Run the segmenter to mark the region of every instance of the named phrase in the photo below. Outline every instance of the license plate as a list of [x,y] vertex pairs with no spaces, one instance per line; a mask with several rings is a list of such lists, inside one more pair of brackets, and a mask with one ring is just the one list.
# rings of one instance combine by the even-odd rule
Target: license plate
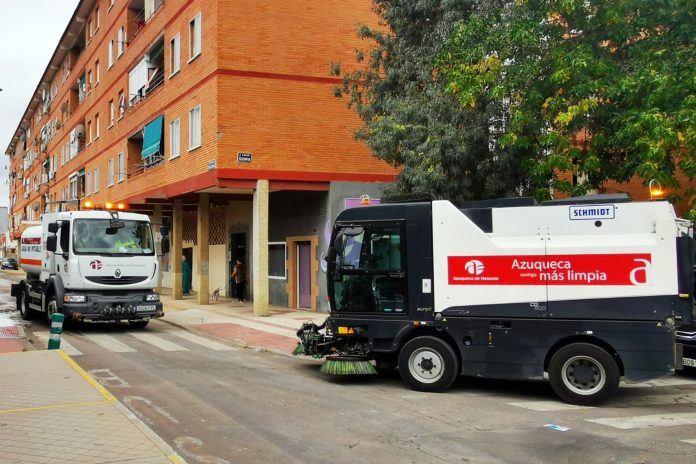
[[683,366],[692,367],[696,367],[696,359],[687,358],[683,358],[682,361]]
[[155,305],[143,305],[141,306],[137,306],[136,308],[137,312],[149,312],[157,310]]

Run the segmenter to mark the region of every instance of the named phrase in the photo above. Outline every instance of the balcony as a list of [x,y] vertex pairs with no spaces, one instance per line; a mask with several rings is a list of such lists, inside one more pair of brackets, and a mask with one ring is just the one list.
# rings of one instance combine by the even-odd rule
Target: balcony
[[164,0],[132,0],[128,7],[127,26],[127,36],[129,37],[131,43],[138,36],[155,14],[164,4]]
[[164,37],[160,37],[147,52],[142,59],[129,73],[129,106],[133,107],[138,104],[150,95],[164,83]]

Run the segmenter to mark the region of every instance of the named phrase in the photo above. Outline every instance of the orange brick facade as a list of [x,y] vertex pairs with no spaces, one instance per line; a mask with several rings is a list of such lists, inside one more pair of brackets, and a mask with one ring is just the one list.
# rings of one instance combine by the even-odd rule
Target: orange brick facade
[[[70,184],[76,174],[88,180],[78,182],[77,197],[97,202],[126,201],[146,212],[149,201],[168,200],[207,189],[217,191],[252,189],[257,179],[268,179],[272,189],[321,190],[332,180],[379,182],[392,180],[397,171],[372,157],[366,147],[353,139],[352,132],[360,123],[354,112],[332,94],[339,81],[328,76],[331,62],[353,63],[353,50],[367,45],[356,38],[356,24],[367,21],[376,24],[370,1],[318,2],[299,1],[269,2],[219,0],[155,1],[156,11],[145,21],[136,17],[145,0],[83,0],[78,7],[8,150],[11,157],[11,232],[18,237],[22,220],[39,219],[39,214],[76,195]],[[135,105],[130,106],[129,74],[158,41],[164,44],[164,82]],[[164,161],[142,172],[139,166],[139,147],[127,141],[158,116],[164,116]],[[189,111],[199,104],[201,109],[201,146],[189,151]],[[191,20],[201,17],[201,53],[190,60]],[[61,162],[69,148],[72,129],[84,125],[85,136],[78,154]],[[170,159],[170,122],[180,117],[180,156]],[[180,70],[172,74],[170,40],[180,36]],[[47,124],[53,134],[46,145],[36,138]],[[253,153],[252,163],[237,163],[237,152]],[[85,74],[85,96],[80,103],[77,79]],[[46,91],[52,96],[48,112],[40,111]],[[122,116],[119,107],[119,93],[124,92],[126,104]],[[113,186],[109,181],[109,159],[113,162]],[[119,169],[118,155],[123,152],[125,169]],[[125,39],[119,45],[119,29],[124,27]],[[113,53],[113,66],[109,66],[110,41]],[[117,107],[111,124],[111,102]],[[97,193],[94,177],[99,176]],[[75,206],[65,202],[63,209]]]

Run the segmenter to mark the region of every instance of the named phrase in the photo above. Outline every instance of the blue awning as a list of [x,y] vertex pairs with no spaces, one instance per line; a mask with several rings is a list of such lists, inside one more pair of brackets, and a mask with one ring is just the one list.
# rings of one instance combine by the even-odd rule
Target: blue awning
[[144,130],[142,154],[142,159],[145,159],[156,153],[162,153],[163,127],[164,116],[159,116],[145,126]]

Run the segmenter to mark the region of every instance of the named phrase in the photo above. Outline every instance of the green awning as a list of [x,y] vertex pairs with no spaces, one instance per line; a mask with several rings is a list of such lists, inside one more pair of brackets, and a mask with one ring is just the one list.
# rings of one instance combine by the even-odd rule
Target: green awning
[[154,120],[147,124],[144,129],[142,155],[142,159],[145,159],[156,153],[162,153],[163,127],[164,116],[159,116]]

